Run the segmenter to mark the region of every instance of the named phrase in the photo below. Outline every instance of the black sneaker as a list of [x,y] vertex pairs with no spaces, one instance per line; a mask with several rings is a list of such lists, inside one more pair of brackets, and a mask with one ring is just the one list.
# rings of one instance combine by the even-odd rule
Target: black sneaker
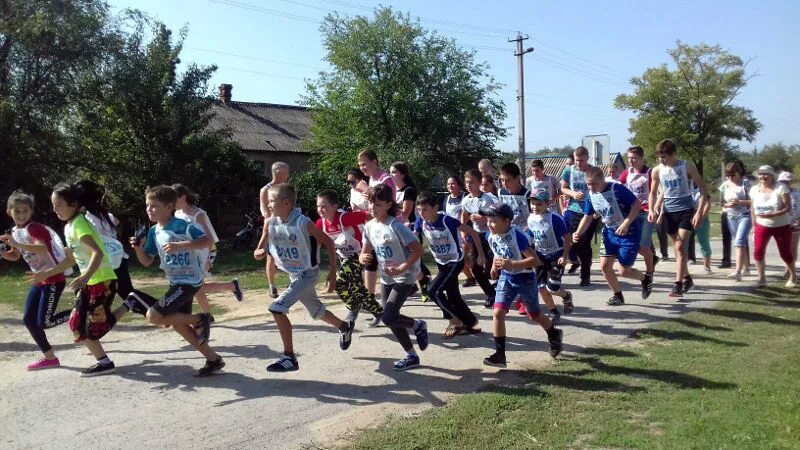
[[579,262],[578,263],[574,263],[572,264],[567,272],[569,275],[573,275],[577,272],[581,265]]
[[642,287],[642,298],[647,299],[651,295],[653,287],[653,275],[645,274],[644,278],[641,283]]
[[423,351],[427,349],[429,343],[429,339],[426,322],[423,319],[420,326],[414,328],[414,333],[420,350]]
[[729,261],[722,261],[717,267],[721,269],[730,268],[732,267],[732,263]]
[[475,279],[474,278],[472,279],[467,279],[467,280],[463,282],[462,287],[466,288],[476,286],[477,283]]
[[345,351],[350,347],[352,340],[352,335],[355,326],[355,322],[351,320],[347,322],[348,327],[347,330],[339,332],[339,345],[341,350]]
[[561,353],[563,345],[563,330],[559,329],[554,329],[553,335],[548,334],[549,349],[549,353],[551,357],[555,358]]
[[149,298],[142,298],[134,292],[131,292],[128,296],[123,302],[123,303],[129,311],[145,316],[147,312],[152,305],[156,303]]
[[233,278],[231,282],[233,286],[233,292],[236,299],[236,300],[240,302],[243,301],[243,291],[242,291],[239,283],[238,278]]
[[271,298],[275,299],[279,297],[278,291],[276,287],[271,287],[270,290],[270,294]]
[[607,301],[607,305],[612,306],[619,306],[624,305],[624,298],[615,294]]
[[682,297],[683,293],[682,288],[682,283],[680,282],[675,282],[671,291],[669,295],[671,297]]
[[90,367],[86,369],[81,372],[81,376],[86,377],[91,377],[103,375],[110,374],[115,372],[115,366],[112,360],[109,362],[104,364],[98,362]]
[[502,355],[496,352],[483,360],[483,364],[487,366],[498,367],[503,368],[507,367],[507,363],[506,358],[504,354]]
[[267,372],[282,372],[297,371],[299,368],[299,364],[296,358],[284,355],[275,362],[267,366]]
[[198,324],[195,325],[195,330],[198,341],[198,346],[202,346],[203,344],[207,343],[210,337],[211,318],[210,314],[204,313],[199,314],[200,319]]
[[483,304],[484,308],[489,309],[493,309],[494,303],[495,303],[495,299],[490,297],[485,299]]
[[550,318],[552,323],[555,325],[559,323],[561,319],[561,315],[557,309],[556,310],[550,313]]
[[682,288],[683,293],[688,293],[690,289],[694,286],[693,280],[690,276],[686,276],[683,281]]
[[570,291],[566,291],[566,296],[562,299],[563,307],[563,311],[565,315],[567,315],[571,314],[574,310],[573,296],[571,292]]
[[220,355],[215,361],[207,360],[205,365],[199,369],[196,376],[201,377],[209,376],[225,367],[225,363]]
[[662,259],[655,255],[653,255],[653,267],[655,268],[661,260]]
[[584,287],[591,286],[591,284],[590,279],[582,279],[579,284],[579,286]]

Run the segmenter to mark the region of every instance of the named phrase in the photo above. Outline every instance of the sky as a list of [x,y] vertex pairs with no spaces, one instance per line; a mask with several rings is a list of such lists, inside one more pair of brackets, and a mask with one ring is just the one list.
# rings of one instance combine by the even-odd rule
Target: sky
[[128,8],[141,9],[176,31],[186,26],[188,30],[181,61],[219,66],[210,84],[232,83],[234,100],[295,105],[305,91],[305,79],[312,79],[328,67],[319,27],[324,15],[336,11],[344,15],[369,15],[377,5],[391,6],[420,20],[422,26],[454,39],[464,47],[476,50],[476,60],[488,62],[492,76],[504,86],[498,95],[506,105],[509,136],[497,145],[501,151],[517,151],[518,134],[517,89],[517,66],[513,44],[508,42],[518,31],[530,37],[524,45],[535,50],[525,56],[525,127],[527,151],[532,152],[546,146],[580,145],[582,135],[609,134],[612,152],[623,150],[629,145],[628,121],[633,115],[613,108],[613,99],[619,94],[633,92],[628,81],[648,68],[671,62],[667,52],[678,40],[691,45],[702,43],[717,45],[749,62],[747,71],[754,76],[734,103],[751,109],[763,126],[753,143],[740,143],[743,151],[777,142],[800,143],[796,133],[800,131],[800,60],[798,50],[800,31],[795,22],[800,16],[800,0],[772,0],[636,1],[508,0],[501,2],[466,0],[403,0],[376,2],[353,0],[109,0],[113,12]]

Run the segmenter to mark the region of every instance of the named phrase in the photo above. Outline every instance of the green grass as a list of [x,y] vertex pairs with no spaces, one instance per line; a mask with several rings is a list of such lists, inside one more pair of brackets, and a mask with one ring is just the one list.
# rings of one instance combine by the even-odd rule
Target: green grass
[[744,294],[729,298],[713,308],[704,308],[637,333],[629,345],[613,348],[592,348],[556,365],[522,373],[523,381],[518,388],[489,388],[484,392],[462,395],[446,407],[429,411],[416,419],[399,420],[359,435],[349,446],[360,449],[559,448],[713,448],[785,449],[800,447],[800,379],[800,303],[795,292],[771,287],[754,295]]

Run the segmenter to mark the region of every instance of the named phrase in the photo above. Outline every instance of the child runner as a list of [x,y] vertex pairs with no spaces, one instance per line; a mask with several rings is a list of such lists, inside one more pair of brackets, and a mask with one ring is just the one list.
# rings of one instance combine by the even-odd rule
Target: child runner
[[538,263],[535,251],[530,245],[528,237],[521,231],[511,225],[514,215],[512,208],[505,204],[496,204],[481,209],[481,215],[486,216],[489,230],[487,238],[494,256],[492,276],[498,278],[496,298],[493,315],[493,330],[496,352],[483,360],[487,366],[506,367],[506,335],[505,318],[513,300],[521,296],[530,318],[539,324],[547,333],[551,357],[556,357],[562,350],[563,331],[557,328],[547,316],[541,314],[539,309],[535,274],[533,268]]
[[[81,212],[82,208],[92,209],[96,205],[90,205],[84,197],[88,189],[87,182],[82,181],[72,185],[63,182],[55,186],[51,198],[53,209],[59,219],[66,222],[64,230],[66,241],[66,258],[55,267],[36,275],[46,278],[70,268],[77,263],[81,274],[70,283],[70,288],[76,291],[76,303],[69,319],[69,326],[74,336],[74,342],[83,343],[95,358],[97,363],[82,371],[82,376],[95,376],[113,373],[115,369],[114,363],[107,355],[99,339],[108,333],[122,316],[133,308],[129,303],[125,303],[112,312],[111,305],[116,294],[116,278],[109,259],[105,252],[103,241],[96,229],[86,220],[85,215]],[[44,279],[34,279],[38,282]]]
[[536,273],[539,291],[543,301],[549,309],[552,321],[557,324],[560,320],[560,314],[553,300],[553,294],[562,298],[564,314],[571,314],[574,309],[573,297],[571,293],[563,289],[561,282],[572,241],[569,231],[562,217],[550,210],[552,203],[551,193],[543,189],[534,192],[529,199],[532,212],[528,219],[528,233],[531,237],[532,242],[541,265],[536,267]]
[[[463,197],[467,194],[462,191],[463,186],[461,181],[458,177],[452,176],[447,179],[447,189],[449,194],[445,198],[441,209],[449,216],[460,221],[461,217]],[[464,268],[462,272],[465,276],[467,280],[461,285],[464,287],[476,286],[476,282],[471,270],[472,263],[471,250],[469,243],[465,243],[464,248]]]
[[140,263],[144,266],[150,266],[157,255],[169,283],[169,288],[161,299],[157,299],[135,289],[127,298],[137,311],[145,308],[148,321],[156,325],[169,325],[207,359],[205,365],[197,372],[197,376],[208,376],[226,366],[224,360],[209,346],[210,330],[210,315],[206,313],[192,314],[193,298],[202,287],[207,259],[207,250],[213,242],[211,236],[205,234],[197,225],[174,217],[178,195],[172,187],[163,185],[148,189],[145,194],[146,208],[149,220],[156,223],[148,231],[145,242],[141,242],[138,238],[132,237],[130,242]]
[[384,309],[382,320],[391,330],[405,351],[407,355],[394,363],[394,369],[398,371],[406,370],[420,365],[420,359],[410,339],[408,329],[413,329],[420,350],[424,351],[428,346],[428,335],[426,323],[400,314],[400,310],[413,289],[419,270],[419,260],[422,255],[422,246],[414,233],[396,218],[398,211],[391,188],[386,185],[377,185],[371,189],[369,200],[370,211],[373,219],[367,222],[363,236],[363,244],[360,256],[360,262],[365,265],[376,259],[381,272],[382,296],[384,300]]
[[[220,241],[206,212],[197,206],[199,199],[198,195],[182,184],[176,183],[171,186],[178,195],[174,217],[196,226],[207,236],[211,237],[213,242],[209,249],[199,251],[205,254],[206,258],[204,265],[204,278],[210,274],[210,270],[217,256],[217,249],[216,244]],[[231,291],[238,302],[243,300],[243,294],[237,278],[233,278],[230,282],[208,282],[204,281],[200,289],[196,292],[195,297],[202,312],[208,314],[212,324],[214,319],[210,312],[210,306],[207,293]]]
[[457,335],[474,334],[481,331],[475,327],[478,320],[463,300],[459,288],[458,277],[464,266],[464,256],[459,231],[472,237],[478,251],[479,265],[485,265],[484,253],[479,235],[471,227],[464,225],[458,220],[439,212],[439,201],[434,193],[424,192],[417,197],[417,210],[419,214],[415,226],[415,232],[420,233],[428,240],[430,250],[438,267],[438,272],[430,285],[430,292],[435,303],[442,309],[444,316],[450,322],[442,337],[448,339]]
[[584,215],[572,239],[577,239],[590,225],[594,215],[598,214],[604,226],[602,232],[604,252],[601,256],[601,269],[613,295],[608,301],[607,305],[618,306],[625,303],[619,282],[614,269],[614,262],[616,258],[620,276],[641,281],[642,298],[647,299],[652,292],[653,280],[652,275],[642,273],[632,267],[635,261],[639,248],[641,228],[637,219],[641,204],[636,195],[623,185],[619,183],[605,181],[602,170],[597,167],[592,167],[587,171],[585,181],[590,193],[585,203]]
[[7,251],[0,251],[0,257],[10,261],[16,261],[22,258],[27,262],[34,276],[30,277],[33,282],[25,302],[23,322],[43,355],[41,359],[27,365],[28,371],[59,367],[60,363],[47,338],[44,330],[54,327],[69,320],[70,310],[57,312],[58,303],[66,283],[64,273],[51,270],[66,258],[61,240],[53,230],[42,224],[32,221],[32,217],[35,205],[33,196],[19,191],[12,193],[7,202],[7,213],[12,219],[15,225],[10,233],[0,236],[0,241],[11,248]]
[[[384,184],[391,188],[393,200],[396,195],[396,187],[392,176],[380,167],[380,163],[377,155],[374,150],[368,149],[360,152],[357,156],[357,161],[358,167],[365,176],[369,177],[369,188]],[[371,294],[376,294],[377,276],[377,257],[373,255],[369,263],[365,264],[364,278],[366,287]],[[370,326],[378,326],[380,322],[377,318],[370,322]],[[364,198],[368,200],[370,194],[370,190],[362,191]],[[381,302],[384,303],[385,299],[381,298]]]
[[[702,211],[707,201],[707,186],[692,162],[677,159],[677,147],[670,139],[664,139],[656,146],[656,152],[661,164],[651,170],[651,185],[648,203],[654,206],[661,190],[664,198],[661,214],[666,233],[673,239],[676,256],[676,279],[670,297],[680,297],[691,289],[694,284],[692,279],[688,272],[686,244],[691,234],[692,230],[699,227],[703,220]],[[691,182],[695,183],[700,191],[699,207],[696,212],[691,187]],[[657,223],[657,212],[651,209],[648,214],[648,222]]]
[[363,276],[363,267],[358,260],[358,256],[361,250],[362,233],[369,214],[365,211],[354,211],[344,212],[338,209],[339,205],[339,197],[335,190],[324,190],[317,195],[317,211],[320,217],[316,222],[316,227],[326,233],[333,241],[339,261],[339,268],[336,275],[336,292],[345,304],[349,311],[346,321],[354,323],[360,311],[364,309],[379,319],[383,312],[383,308],[376,300],[374,294],[370,294],[364,285]]
[[525,186],[531,193],[531,195],[535,195],[539,191],[543,191],[547,192],[548,196],[551,199],[548,208],[553,214],[561,215],[559,202],[560,194],[560,185],[559,180],[555,177],[548,175],[544,172],[544,163],[539,159],[532,161],[531,170],[532,175],[526,179]]
[[[324,246],[328,251],[329,269],[327,282],[328,292],[334,292],[336,285],[337,267],[335,255],[336,249],[334,242],[295,206],[297,195],[295,188],[291,185],[285,183],[270,189],[269,195],[269,207],[273,213],[264,229],[269,248],[278,268],[288,273],[290,278],[289,286],[268,308],[273,317],[279,330],[283,346],[283,356],[267,367],[267,372],[283,372],[299,370],[299,365],[294,352],[292,330],[292,325],[287,315],[291,307],[299,301],[304,305],[312,318],[316,320],[321,320],[337,328],[339,332],[339,345],[342,350],[347,350],[351,343],[354,325],[352,321],[344,322],[327,309],[316,294],[316,284],[319,277],[319,261],[320,246]],[[254,257],[259,260],[265,258],[265,249],[259,248],[254,253]]]
[[[287,163],[278,161],[272,164],[271,169],[272,177],[271,181],[261,188],[259,195],[260,210],[265,222],[263,227],[266,227],[266,221],[272,214],[269,208],[269,202],[268,193],[271,188],[288,182],[290,168]],[[270,295],[273,299],[278,297],[278,290],[275,284],[276,266],[271,255],[267,254],[265,269],[269,286]],[[267,245],[262,229],[262,236],[256,248],[263,248]]]
[[[521,231],[526,232],[528,217],[530,213],[528,202],[530,196],[530,192],[522,183],[521,173],[519,167],[514,163],[507,163],[500,167],[500,176],[502,187],[500,188],[498,197],[501,203],[509,205],[514,212],[514,218],[511,223]],[[513,307],[518,310],[519,314],[526,315],[527,313],[520,298],[514,301]]]
[[474,230],[480,233],[486,264],[482,266],[477,263],[478,259],[477,246],[472,242],[471,247],[473,264],[472,271],[485,296],[484,307],[491,309],[495,301],[495,288],[489,280],[489,276],[491,269],[491,251],[485,239],[485,234],[488,230],[486,219],[479,214],[481,208],[487,207],[499,201],[496,196],[480,191],[481,173],[476,169],[469,169],[464,176],[467,193],[462,203],[462,211],[461,220],[462,224],[471,224]]

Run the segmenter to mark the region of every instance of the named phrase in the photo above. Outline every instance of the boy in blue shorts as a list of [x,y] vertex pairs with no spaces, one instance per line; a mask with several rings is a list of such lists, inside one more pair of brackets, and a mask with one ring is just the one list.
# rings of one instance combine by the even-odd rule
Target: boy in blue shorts
[[[292,326],[287,314],[292,306],[299,301],[304,305],[312,318],[316,320],[321,320],[337,328],[339,332],[339,345],[342,350],[347,350],[350,346],[354,325],[354,321],[344,322],[327,309],[316,294],[316,284],[319,277],[320,246],[324,246],[328,251],[329,269],[327,283],[328,293],[334,292],[336,284],[337,265],[336,248],[330,237],[320,229],[295,206],[297,195],[295,188],[291,184],[284,183],[268,189],[269,207],[273,214],[264,226],[264,241],[268,243],[268,248],[278,268],[288,273],[290,277],[290,285],[269,307],[269,311],[272,315],[279,330],[283,345],[283,356],[267,367],[267,372],[280,372],[295,371],[299,369],[299,364],[295,356],[293,346]],[[254,256],[258,261],[267,255],[264,248],[255,249]]]
[[194,225],[174,217],[177,194],[170,186],[157,186],[146,190],[146,208],[149,220],[156,223],[149,229],[145,242],[141,242],[137,237],[132,237],[130,242],[140,263],[146,267],[151,265],[157,255],[169,283],[169,289],[161,299],[156,299],[138,290],[133,290],[126,299],[125,303],[133,312],[146,313],[147,321],[156,325],[169,325],[206,358],[206,364],[198,371],[197,376],[208,376],[226,366],[223,360],[209,345],[210,331],[210,318],[208,314],[192,314],[192,305],[194,296],[203,284],[207,255],[205,251],[212,243],[212,238],[204,233]]
[[565,264],[568,259],[572,241],[567,225],[561,216],[550,211],[551,198],[550,194],[545,188],[532,192],[529,201],[532,211],[528,219],[528,233],[531,237],[531,241],[541,265],[536,267],[536,273],[539,291],[543,301],[550,311],[551,319],[554,323],[558,323],[560,319],[560,314],[553,301],[554,295],[562,298],[564,314],[571,314],[574,309],[573,297],[569,291],[564,290],[561,284]]
[[498,278],[493,314],[493,330],[496,352],[483,360],[485,365],[497,367],[506,367],[506,356],[505,352],[506,336],[505,318],[512,302],[517,296],[521,297],[530,318],[539,324],[547,333],[551,357],[556,357],[562,350],[563,331],[555,327],[550,318],[541,314],[538,303],[536,276],[533,268],[539,263],[535,251],[531,246],[528,237],[521,231],[511,225],[514,215],[512,208],[506,204],[496,204],[481,209],[480,214],[486,217],[489,229],[487,240],[494,255],[494,260],[491,272],[493,278]]
[[619,306],[625,303],[617,275],[614,269],[614,262],[617,261],[620,276],[640,281],[642,288],[642,298],[647,299],[652,292],[653,280],[651,274],[643,274],[632,267],[636,259],[639,248],[641,224],[637,219],[642,204],[633,192],[622,184],[606,182],[602,170],[596,167],[591,167],[586,174],[586,183],[589,189],[589,195],[585,202],[584,216],[572,238],[577,239],[589,226],[595,214],[599,215],[604,227],[602,232],[604,248],[604,252],[601,256],[601,269],[607,282],[613,293],[607,304],[613,306]]

